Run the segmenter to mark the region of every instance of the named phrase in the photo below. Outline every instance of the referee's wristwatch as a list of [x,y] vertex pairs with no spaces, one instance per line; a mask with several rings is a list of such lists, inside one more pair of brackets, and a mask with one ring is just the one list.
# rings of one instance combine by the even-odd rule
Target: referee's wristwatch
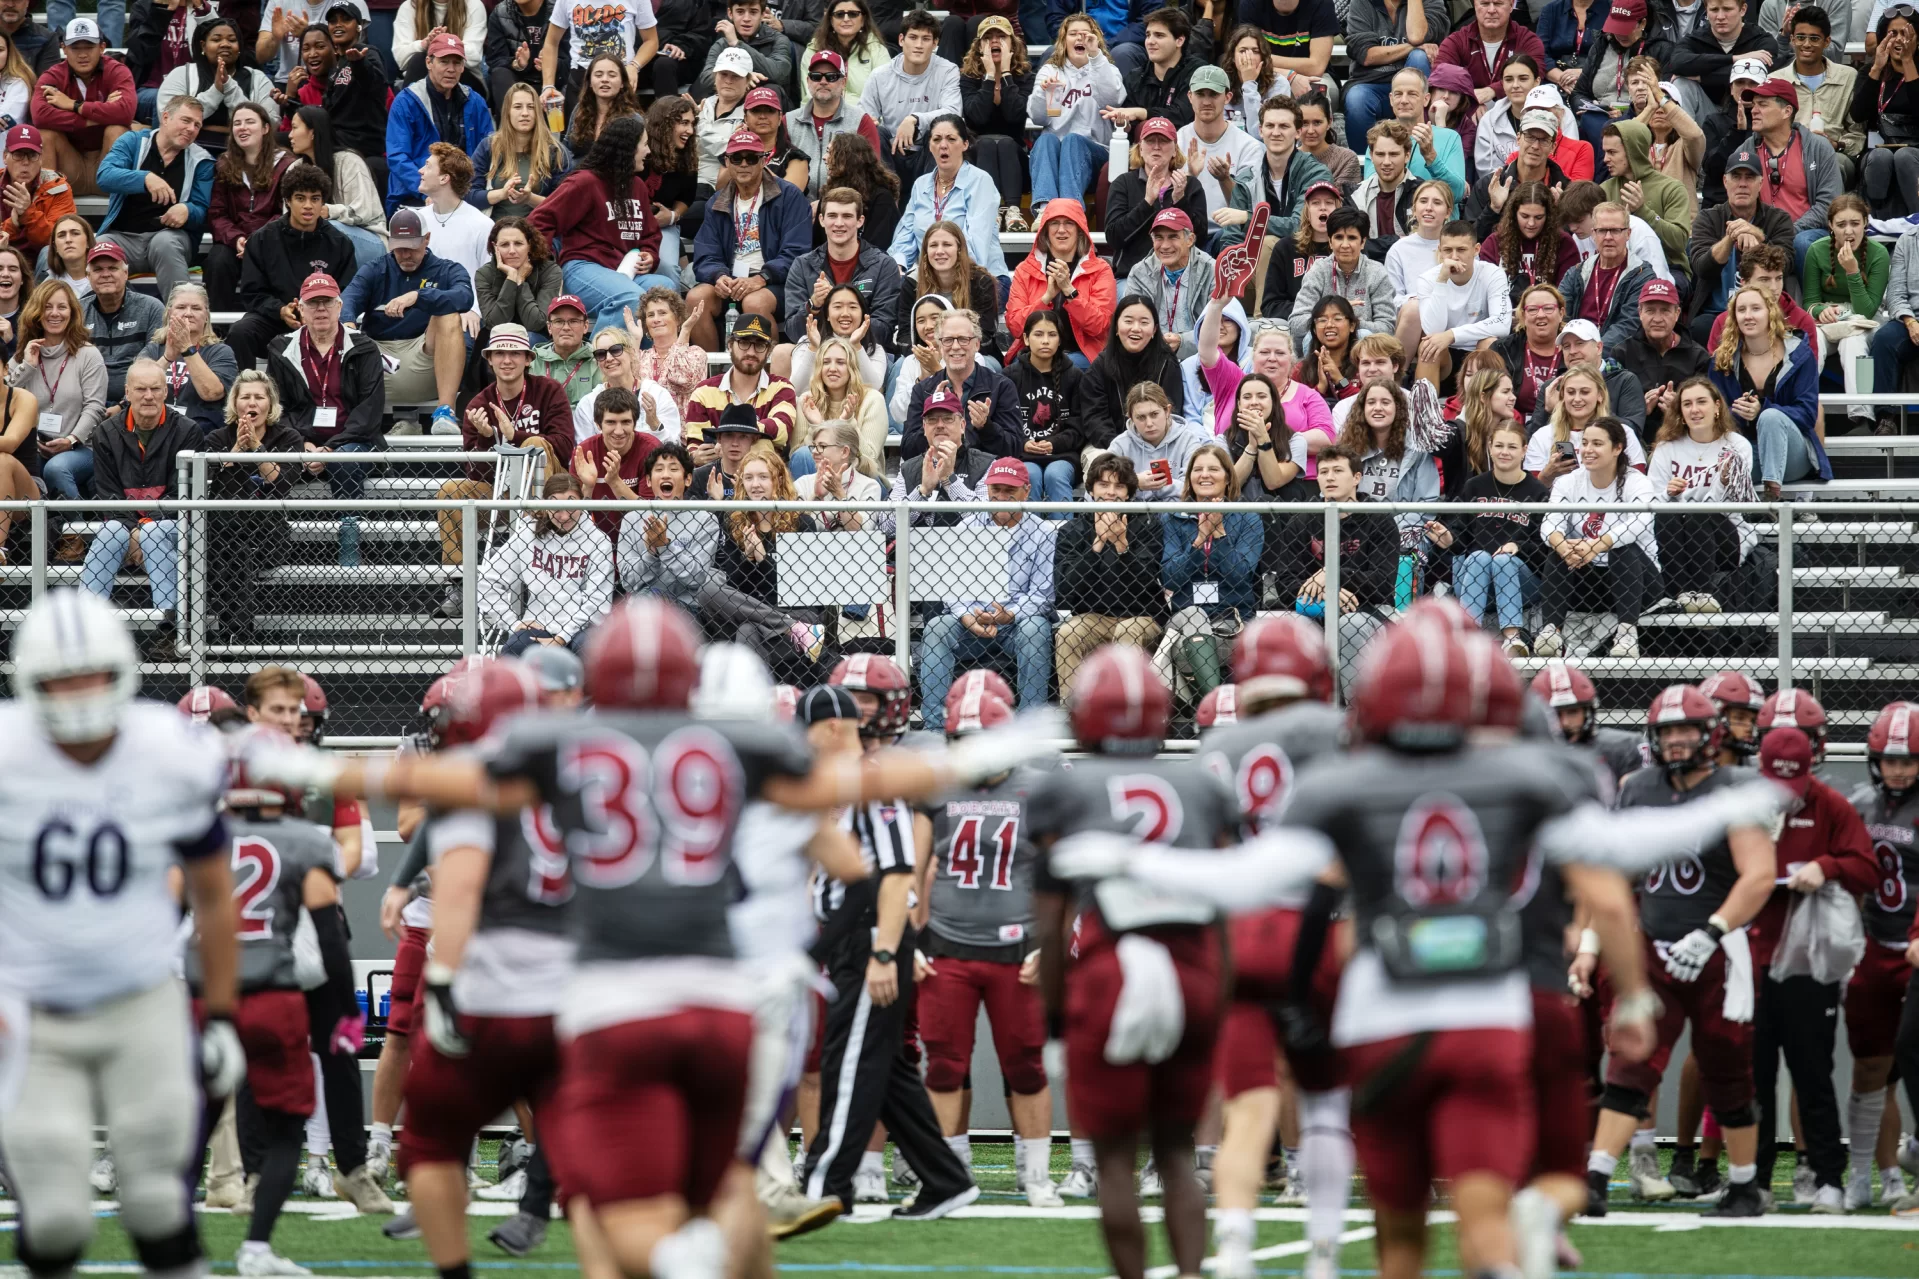
[[879,949],[871,952],[871,959],[884,965],[889,965],[895,963],[897,957],[895,952],[891,950]]

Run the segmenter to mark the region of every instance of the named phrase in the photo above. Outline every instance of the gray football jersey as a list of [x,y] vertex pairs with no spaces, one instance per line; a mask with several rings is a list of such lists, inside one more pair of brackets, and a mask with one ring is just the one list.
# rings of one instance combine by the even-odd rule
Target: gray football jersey
[[[1707,926],[1711,916],[1724,903],[1739,875],[1727,840],[1722,834],[1716,841],[1675,862],[1655,868],[1640,885],[1641,928],[1653,941],[1672,942]],[[1669,806],[1684,803],[1723,788],[1754,780],[1757,774],[1751,769],[1719,766],[1698,786],[1684,792],[1673,789],[1663,767],[1647,767],[1622,782],[1616,804],[1617,808]]]
[[1628,776],[1651,763],[1649,747],[1644,734],[1604,727],[1596,729],[1590,747],[1607,766],[1615,786]]
[[[1027,797],[1027,817],[1031,838],[1038,847],[1080,831],[1104,831],[1133,836],[1143,842],[1192,849],[1212,849],[1237,836],[1240,824],[1239,808],[1227,784],[1196,760],[1167,762],[1135,757],[1103,756],[1076,762],[1072,768],[1048,775]],[[1218,914],[1209,904],[1145,889],[1126,879],[1100,881],[1092,887],[1088,899],[1108,931],[1117,933],[1152,927],[1207,924]],[[1067,882],[1053,875],[1043,860],[1036,885],[1051,891],[1068,891]]]
[[1573,809],[1581,798],[1565,764],[1544,754],[1532,742],[1421,756],[1371,749],[1323,761],[1302,778],[1286,824],[1319,830],[1332,841],[1348,871],[1360,947],[1375,950],[1395,980],[1440,981],[1514,971],[1524,959],[1519,908],[1536,884],[1535,844],[1540,825]]
[[1875,784],[1856,789],[1850,800],[1867,827],[1878,872],[1876,889],[1864,898],[1863,918],[1868,937],[1887,945],[1903,947],[1910,936],[1919,895],[1919,794],[1894,804]]
[[801,777],[811,769],[811,751],[793,726],[695,720],[683,714],[615,712],[588,717],[572,714],[516,716],[489,750],[488,766],[495,776],[528,778],[540,790],[569,854],[574,897],[571,920],[580,962],[675,956],[732,956],[727,910],[740,890],[731,847],[742,811],[772,777]]
[[[230,853],[240,946],[240,983],[242,991],[301,989],[295,971],[294,938],[303,904],[303,887],[308,872],[318,867],[331,875],[335,872],[335,847],[330,831],[308,821],[286,818],[269,820],[229,817]],[[186,969],[189,982],[197,988],[203,977],[197,944],[189,952]]]
[[[1559,868],[1549,861],[1539,865],[1537,887],[1525,901],[1521,913],[1529,981],[1539,990],[1559,995],[1565,993],[1568,958],[1565,952],[1565,933],[1575,913]],[[1588,749],[1534,742],[1542,758],[1565,769],[1568,785],[1577,797],[1606,807],[1612,800],[1614,788],[1609,768]]]
[[931,807],[934,861],[930,890],[930,929],[938,938],[967,947],[997,948],[1021,946],[1030,939],[1033,921],[1034,852],[1025,827],[1025,805],[1028,794],[1041,775],[1022,768],[995,784],[955,794]]
[[1324,702],[1304,701],[1248,719],[1210,729],[1199,741],[1198,754],[1201,761],[1233,788],[1248,834],[1279,822],[1293,799],[1297,771],[1341,748],[1343,714]]
[[448,849],[465,846],[479,847],[489,854],[488,872],[475,931],[508,928],[560,935],[567,930],[567,908],[574,891],[564,843],[549,806],[542,805],[510,815],[493,815],[470,810],[447,814],[432,813],[424,827],[424,836],[434,865]]

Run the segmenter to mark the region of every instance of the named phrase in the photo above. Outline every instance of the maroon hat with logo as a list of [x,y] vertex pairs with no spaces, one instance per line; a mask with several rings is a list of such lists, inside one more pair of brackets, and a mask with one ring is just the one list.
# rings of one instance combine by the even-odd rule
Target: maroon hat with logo
[[1799,100],[1797,88],[1792,82],[1778,77],[1772,77],[1755,86],[1751,93],[1754,98],[1769,97],[1784,101],[1796,111]]
[[303,302],[319,297],[339,298],[340,288],[336,280],[326,272],[316,271],[305,278],[299,290],[299,300]]
[[834,70],[843,74],[845,69],[845,59],[837,53],[830,50],[819,50],[813,53],[808,63],[808,71],[824,63],[828,65]]
[[1647,13],[1646,0],[1613,0],[1608,17],[1602,27],[1606,34],[1622,38],[1629,36],[1638,25],[1645,20]]
[[463,39],[445,31],[429,40],[426,50],[426,55],[429,59],[453,56],[464,58],[466,52]]
[[1176,126],[1166,117],[1154,117],[1146,121],[1141,127],[1139,137],[1142,141],[1149,137],[1160,136],[1174,140],[1178,137]]
[[124,249],[114,241],[100,240],[88,253],[87,262],[91,264],[104,258],[116,261],[124,265],[129,261]]
[[766,146],[757,134],[748,129],[742,128],[731,133],[724,149],[726,154],[750,153],[762,155],[766,154]]
[[4,145],[5,152],[21,151],[42,152],[43,146],[40,130],[29,124],[19,124],[6,131]]
[[1302,198],[1302,203],[1309,201],[1317,195],[1323,194],[1337,201],[1344,201],[1344,196],[1337,184],[1330,181],[1318,181],[1311,184],[1305,191]]
[[1152,220],[1151,229],[1155,231],[1163,227],[1189,233],[1193,231],[1191,219],[1183,210],[1176,208],[1168,208],[1160,211]]
[[922,406],[923,416],[938,412],[949,412],[957,414],[963,414],[965,406],[958,394],[952,389],[950,381],[942,380],[926,398]]
[[569,307],[577,311],[584,317],[588,313],[585,305],[577,295],[569,294],[563,294],[556,297],[549,305],[546,312],[549,317],[557,310]]
[[1640,294],[1640,300],[1642,304],[1649,302],[1663,302],[1679,305],[1680,297],[1675,285],[1669,281],[1656,277],[1646,283]]
[[1014,457],[1002,457],[997,459],[990,465],[983,478],[983,483],[988,485],[1001,484],[1014,487],[1029,487],[1031,476],[1025,464]]
[[770,86],[762,85],[749,90],[744,99],[745,110],[768,108],[784,111],[783,105],[779,92]]
[[1809,789],[1813,778],[1812,746],[1810,740],[1803,731],[1795,727],[1779,727],[1766,732],[1762,737],[1759,755],[1761,774],[1784,786],[1796,796],[1803,798]]

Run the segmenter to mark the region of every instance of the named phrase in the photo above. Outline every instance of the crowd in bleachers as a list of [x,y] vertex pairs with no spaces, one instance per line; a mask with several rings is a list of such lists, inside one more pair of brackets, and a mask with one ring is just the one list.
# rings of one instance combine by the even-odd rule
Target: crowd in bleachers
[[[1905,215],[1919,213],[1919,21],[1906,6],[1664,1],[1229,0],[954,3],[938,14],[870,0],[625,0],[570,8],[560,0],[136,2],[38,23],[19,0],[0,0],[0,341],[9,387],[0,421],[0,497],[177,498],[176,454],[194,447],[307,452],[307,467],[223,467],[222,496],[283,496],[302,470],[344,499],[365,493],[365,458],[420,430],[541,455],[547,495],[621,499],[1129,500],[1142,515],[925,515],[928,525],[1003,525],[1012,600],[921,603],[909,620],[862,600],[844,610],[779,607],[782,538],[887,525],[852,515],[598,513],[483,528],[482,615],[515,643],[578,643],[616,591],[663,590],[806,684],[848,637],[918,627],[929,708],[954,662],[996,655],[1031,702],[1109,635],[1144,643],[1193,702],[1219,682],[1225,642],[1257,608],[1338,609],[1352,649],[1411,595],[1444,579],[1515,653],[1563,651],[1566,612],[1590,607],[1618,620],[1601,649],[1636,656],[1639,614],[1662,604],[1705,613],[1765,594],[1755,532],[1739,518],[1688,513],[1557,520],[1486,513],[1352,520],[1337,600],[1326,600],[1321,521],[1250,513],[1148,515],[1154,502],[1345,499],[1417,502],[1772,500],[1829,475],[1826,432],[1898,429],[1863,404],[1827,415],[1818,390],[1896,389],[1919,350],[1919,264]],[[145,568],[155,609],[175,610],[176,522],[133,514],[58,549],[102,593],[125,566]],[[438,489],[448,500],[492,496],[494,468],[476,464]],[[439,517],[440,560],[461,562],[461,516]],[[357,518],[340,531],[339,564],[361,562]],[[284,554],[284,536],[262,534],[254,559]],[[106,197],[104,217],[81,217],[74,197]]]

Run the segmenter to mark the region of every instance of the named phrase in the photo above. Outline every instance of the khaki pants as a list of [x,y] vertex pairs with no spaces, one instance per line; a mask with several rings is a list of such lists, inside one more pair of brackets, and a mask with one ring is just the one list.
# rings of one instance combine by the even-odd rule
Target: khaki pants
[[[437,515],[444,564],[462,564],[461,512],[457,510],[441,510]],[[495,494],[494,484],[485,481],[462,479],[447,481],[438,489],[438,497],[443,500],[491,499]],[[523,446],[537,449],[544,453],[544,475],[549,478],[561,472],[555,450],[549,441],[539,436],[523,440]],[[488,534],[494,512],[479,512],[479,528],[477,536],[483,540]],[[540,491],[536,485],[532,494],[537,497]]]
[[1081,662],[1100,646],[1107,643],[1127,643],[1152,651],[1162,628],[1153,618],[1141,616],[1119,618],[1098,614],[1080,613],[1069,617],[1058,626],[1054,641],[1054,655],[1060,700],[1064,702],[1070,696],[1072,680]]

